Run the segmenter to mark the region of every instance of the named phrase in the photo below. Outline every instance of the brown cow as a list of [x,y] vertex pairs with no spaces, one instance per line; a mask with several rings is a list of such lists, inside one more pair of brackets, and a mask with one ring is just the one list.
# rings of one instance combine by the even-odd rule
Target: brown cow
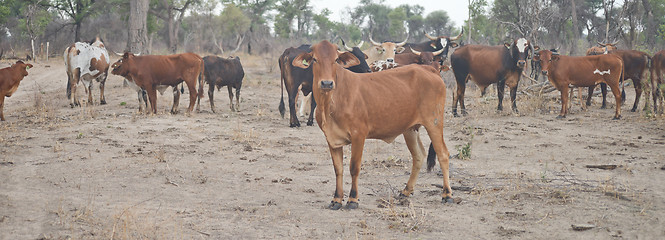
[[588,49],[586,53],[587,56],[592,55],[596,55],[605,54],[609,52],[610,51],[615,50],[618,48],[616,46],[618,42],[610,43],[603,43],[597,42],[599,46],[594,46]]
[[[631,79],[634,85],[636,95],[633,107],[630,112],[634,112],[637,110],[642,92],[642,79],[647,68],[651,57],[644,52],[635,50],[612,50],[608,53],[619,56],[624,63],[624,80]],[[605,84],[600,84],[603,99],[601,108],[606,108],[606,100],[607,90]],[[596,87],[589,87],[588,92],[588,96],[586,103],[587,107],[591,105],[591,97],[595,88]],[[625,99],[625,93],[622,91],[622,99]]]
[[[379,139],[390,142],[402,134],[413,157],[411,175],[402,194],[408,196],[413,193],[416,180],[426,153],[417,131],[422,125],[426,129],[438,156],[443,174],[443,202],[452,202],[448,166],[449,154],[443,138],[443,131],[446,88],[437,71],[429,66],[412,65],[390,70],[374,73],[356,74],[342,68],[355,65],[360,61],[349,52],[338,52],[336,45],[325,40],[313,46],[311,52],[299,54],[292,62],[295,67],[306,68],[311,65],[313,72],[313,96],[318,105],[315,112],[318,125],[325,135],[332,158],[336,177],[336,190],[329,208],[335,210],[341,208],[344,195],[343,190],[343,146],[351,144],[351,153],[350,168],[352,183],[347,205],[349,209],[358,208],[358,178],[361,166],[364,144],[366,139]],[[428,161],[428,169],[434,166],[434,156],[429,156]]]
[[435,56],[439,55],[445,50],[443,49],[433,52],[425,51],[421,52],[414,49],[410,49],[410,52],[407,52],[395,55],[395,62],[400,66],[412,64],[426,65],[431,66],[437,70],[441,70],[441,66],[439,62],[435,60]]
[[589,87],[594,86],[599,83],[605,83],[609,85],[616,99],[616,110],[614,119],[619,119],[621,115],[621,96],[619,86],[623,81],[623,62],[620,57],[610,54],[577,57],[565,56],[554,54],[548,50],[540,50],[539,57],[542,73],[547,76],[551,84],[561,92],[562,102],[562,107],[560,115],[556,118],[564,118],[568,111],[568,97],[569,85],[576,87]]
[[27,70],[34,66],[31,64],[27,64],[21,61],[17,61],[16,63],[6,68],[0,69],[0,120],[5,122],[4,113],[3,115],[4,103],[5,97],[11,97],[18,87],[21,81],[24,77],[28,75]]
[[662,76],[665,72],[665,50],[661,50],[652,57],[652,61],[650,69],[651,77],[651,81],[652,95],[654,103],[654,113],[661,113],[663,112],[662,108],[659,112],[658,107],[658,100],[663,108],[663,99],[665,91],[665,83],[663,80]]
[[529,41],[524,38],[519,38],[510,45],[498,46],[468,45],[458,48],[451,56],[451,63],[457,84],[457,95],[453,95],[453,116],[458,116],[457,111],[457,103],[461,104],[461,112],[463,116],[467,114],[464,103],[464,99],[466,83],[470,79],[480,87],[483,96],[487,87],[492,84],[496,83],[498,96],[498,105],[497,110],[503,110],[502,103],[506,84],[510,89],[510,93],[513,111],[518,112],[516,104],[516,100],[517,88],[530,51],[533,51]]
[[143,89],[147,92],[151,107],[153,113],[157,114],[156,101],[156,89],[170,86],[173,87],[174,101],[171,111],[173,114],[177,113],[179,101],[180,93],[177,89],[177,85],[184,81],[189,89],[190,102],[187,113],[189,113],[193,110],[198,94],[196,89],[197,77],[202,78],[204,73],[204,66],[203,59],[195,53],[189,53],[161,56],[157,55],[135,56],[134,54],[127,52],[117,62],[112,65],[112,74],[121,76],[134,81],[137,86]]

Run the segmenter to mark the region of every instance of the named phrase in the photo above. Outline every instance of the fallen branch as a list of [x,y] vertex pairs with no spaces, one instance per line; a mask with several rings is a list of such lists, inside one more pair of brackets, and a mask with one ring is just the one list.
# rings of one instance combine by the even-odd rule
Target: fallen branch
[[589,168],[594,168],[606,170],[613,170],[617,168],[617,165],[587,165],[584,167]]

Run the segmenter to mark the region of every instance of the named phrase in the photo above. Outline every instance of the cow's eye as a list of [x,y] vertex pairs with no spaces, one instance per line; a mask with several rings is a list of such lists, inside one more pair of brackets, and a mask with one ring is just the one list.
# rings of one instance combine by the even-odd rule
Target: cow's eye
[[317,62],[317,59],[316,58],[312,58],[312,62]]

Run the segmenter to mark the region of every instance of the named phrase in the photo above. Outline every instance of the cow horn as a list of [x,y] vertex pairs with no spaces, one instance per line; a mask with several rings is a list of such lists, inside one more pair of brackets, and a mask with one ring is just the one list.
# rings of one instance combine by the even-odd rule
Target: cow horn
[[381,44],[377,42],[372,39],[371,35],[370,33],[369,38],[370,42],[375,46],[380,46]]
[[350,52],[351,51],[353,51],[353,49],[347,46],[344,40],[342,39],[341,38],[342,44],[346,50]]
[[356,46],[359,48],[361,48],[364,43],[364,40],[363,40]]
[[428,34],[427,32],[423,31],[426,37],[431,40],[434,41],[438,39],[437,37],[433,37]]
[[597,43],[601,46],[605,47],[607,45],[602,43],[598,41],[597,41]]
[[406,44],[409,37],[409,35],[407,32],[407,36],[406,38],[403,42],[399,43],[396,43],[396,46],[401,47],[405,45]]
[[618,44],[618,40],[610,44],[607,45],[616,46],[614,45]]
[[434,57],[435,56],[439,56],[438,55],[442,54],[445,49],[446,48],[442,48],[442,49],[435,52],[433,52]]
[[410,47],[410,50],[415,54],[419,56],[421,55],[421,52],[418,51],[413,49]]
[[462,36],[464,30],[462,27],[462,29],[458,36],[454,37],[455,38],[450,38],[450,41],[454,41],[458,39]]

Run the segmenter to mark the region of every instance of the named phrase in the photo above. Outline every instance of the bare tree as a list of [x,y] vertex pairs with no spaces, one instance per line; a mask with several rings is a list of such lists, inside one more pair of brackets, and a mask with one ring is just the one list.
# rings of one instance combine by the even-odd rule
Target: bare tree
[[186,11],[191,5],[200,2],[197,0],[162,0],[157,2],[154,9],[153,7],[148,11],[155,16],[163,20],[167,23],[167,37],[169,52],[176,53],[179,42],[178,35],[183,18]]
[[141,53],[146,50],[147,44],[147,16],[149,9],[149,0],[130,0],[129,27],[129,37],[127,45],[127,49],[131,52],[137,53]]

